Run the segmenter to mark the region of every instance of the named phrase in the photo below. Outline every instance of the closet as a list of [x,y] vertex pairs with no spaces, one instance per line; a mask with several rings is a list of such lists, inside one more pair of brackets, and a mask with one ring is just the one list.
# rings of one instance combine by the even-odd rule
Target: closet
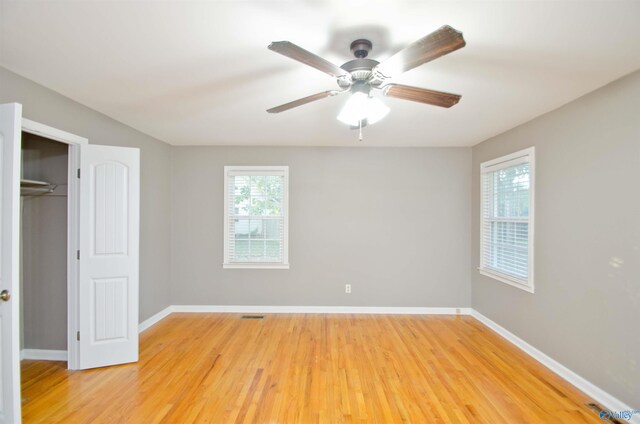
[[20,358],[66,361],[68,369],[79,370],[138,361],[138,318],[140,202],[140,149],[90,144],[86,138],[24,118],[20,103],[0,104],[0,193],[0,308],[0,422],[18,422],[20,415]]
[[21,226],[20,240],[21,248],[20,275],[21,311],[20,316],[21,326],[20,348],[25,359],[49,359],[66,360],[67,348],[67,197],[69,166],[69,145],[29,133],[22,132],[20,198]]

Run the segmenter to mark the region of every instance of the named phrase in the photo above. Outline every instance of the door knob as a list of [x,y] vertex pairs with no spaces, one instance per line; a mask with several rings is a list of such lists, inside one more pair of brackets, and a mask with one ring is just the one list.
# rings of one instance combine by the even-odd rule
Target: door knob
[[0,300],[5,301],[5,302],[9,300],[10,300],[11,296],[10,292],[7,290],[2,290],[0,293]]

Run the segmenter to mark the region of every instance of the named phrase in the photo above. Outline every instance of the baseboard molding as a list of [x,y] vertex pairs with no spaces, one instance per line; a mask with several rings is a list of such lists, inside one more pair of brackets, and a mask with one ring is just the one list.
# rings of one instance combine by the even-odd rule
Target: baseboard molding
[[370,307],[348,306],[270,306],[248,305],[171,305],[139,324],[138,329],[140,333],[148,329],[172,313],[176,312],[189,313],[307,313],[330,314],[396,314],[419,315],[469,315],[471,312],[471,308],[465,307],[458,308],[452,307]]
[[33,349],[23,349],[20,353],[21,360],[25,359],[28,360],[37,360],[60,361],[68,361],[68,352],[65,350],[55,350]]
[[[539,362],[580,390],[604,407],[612,411],[619,411],[632,410],[631,407],[600,388],[579,375],[512,333],[476,310],[471,309],[471,316],[478,320]],[[635,414],[629,422],[635,424],[640,424],[640,414]]]
[[138,327],[139,333],[144,331],[154,325],[161,320],[173,312],[172,306],[169,306],[147,319],[140,323]]
[[174,305],[171,307],[173,312],[222,313],[306,313],[329,314],[403,314],[426,315],[470,315],[471,308],[439,307],[372,307],[350,306],[271,306],[249,305]]

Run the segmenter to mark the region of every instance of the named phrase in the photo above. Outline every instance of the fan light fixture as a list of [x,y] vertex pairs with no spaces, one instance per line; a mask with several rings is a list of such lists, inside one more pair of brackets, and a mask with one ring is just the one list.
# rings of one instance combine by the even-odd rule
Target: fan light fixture
[[461,95],[398,84],[390,82],[393,77],[466,46],[462,33],[446,25],[411,44],[380,63],[367,57],[373,46],[372,41],[365,39],[358,39],[352,42],[350,48],[355,57],[340,67],[288,41],[275,41],[267,47],[273,51],[312,67],[335,78],[340,90],[328,90],[298,99],[267,110],[268,113],[278,113],[319,100],[344,93],[351,93],[350,97],[337,117],[338,120],[360,131],[360,140],[362,140],[362,127],[376,122],[385,117],[390,110],[384,103],[370,95],[371,90],[379,90],[386,96],[423,103],[446,108],[452,107],[460,101]]
[[369,96],[363,92],[357,92],[352,94],[337,117],[338,120],[352,127],[357,127],[361,126],[361,122],[366,121],[367,124],[373,124],[386,116],[391,109],[380,100]]

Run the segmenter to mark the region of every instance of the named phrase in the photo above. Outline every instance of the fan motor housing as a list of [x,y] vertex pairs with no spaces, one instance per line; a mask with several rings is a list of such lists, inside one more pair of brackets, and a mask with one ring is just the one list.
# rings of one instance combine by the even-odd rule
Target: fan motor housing
[[[350,73],[353,81],[364,81],[369,80],[372,74],[372,70],[379,62],[369,59],[360,58],[349,61],[342,65],[341,68]],[[342,81],[338,78],[338,85],[342,87],[347,87],[351,84],[346,81]]]

